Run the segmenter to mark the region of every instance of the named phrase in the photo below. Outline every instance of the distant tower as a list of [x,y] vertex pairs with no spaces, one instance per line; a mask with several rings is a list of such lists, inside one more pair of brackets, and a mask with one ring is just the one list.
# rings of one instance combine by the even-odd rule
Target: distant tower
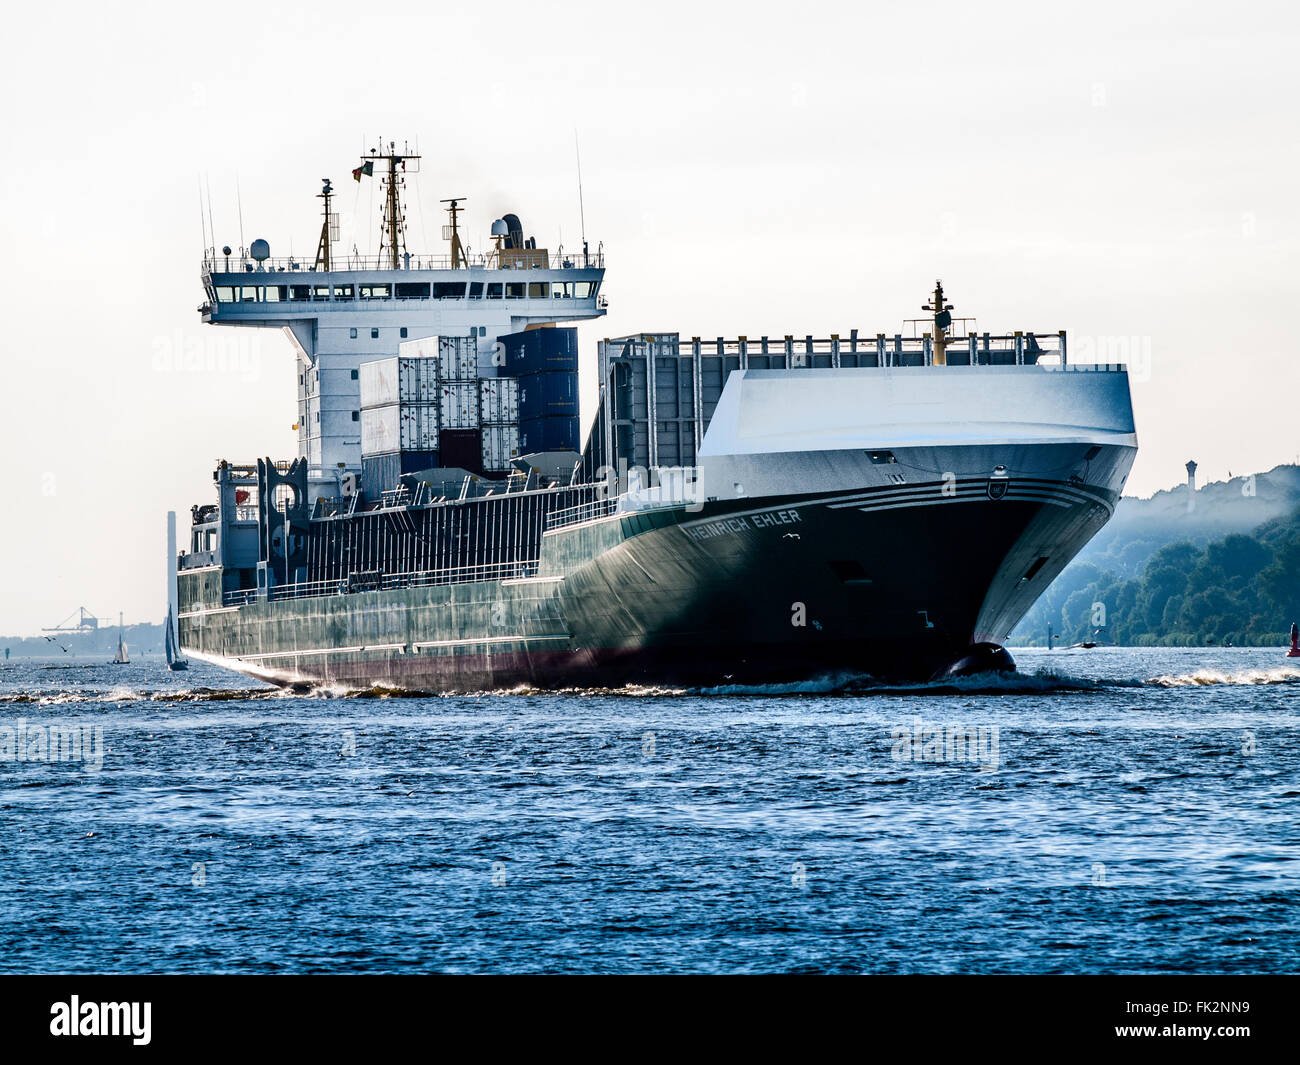
[[1189,513],[1194,510],[1195,500],[1194,496],[1195,490],[1195,476],[1197,467],[1197,463],[1193,460],[1189,460],[1186,464],[1188,492],[1187,505],[1187,509]]

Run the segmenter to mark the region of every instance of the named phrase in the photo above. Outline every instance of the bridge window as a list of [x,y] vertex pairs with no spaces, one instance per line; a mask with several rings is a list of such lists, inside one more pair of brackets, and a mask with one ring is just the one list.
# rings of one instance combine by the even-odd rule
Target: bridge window
[[278,302],[286,299],[286,286],[267,286],[265,290],[265,300],[269,302]]
[[313,290],[313,300],[326,301],[330,299],[330,286],[315,286]]
[[411,283],[397,283],[396,288],[396,299],[428,299],[430,294],[430,283]]
[[580,299],[585,299],[590,298],[595,295],[595,283],[583,281],[573,282],[574,297]]
[[469,299],[481,299],[483,295],[483,288],[484,286],[482,282],[471,282],[469,286]]
[[503,287],[502,283],[487,283],[487,299],[501,299],[503,296]]
[[258,290],[256,287],[248,286],[240,289],[240,302],[256,302],[258,299]]
[[337,300],[352,300],[354,297],[354,286],[350,284],[346,285],[338,285],[334,286],[333,298]]
[[310,286],[290,286],[290,301],[307,301],[311,299],[311,294],[312,290]]
[[217,286],[215,290],[217,302],[224,302],[228,303],[236,301],[236,288],[227,286]]
[[556,299],[565,299],[573,297],[573,291],[574,287],[573,283],[561,282],[551,284],[552,297]]
[[363,285],[359,286],[360,298],[364,300],[377,299],[389,299],[391,296],[391,286],[387,284],[377,284],[373,285]]
[[466,292],[466,282],[434,282],[433,287],[433,298],[438,299],[463,298]]
[[534,282],[529,284],[529,298],[548,298],[550,285],[545,282]]
[[509,283],[505,285],[505,295],[507,299],[519,299],[524,297],[525,291],[525,285],[522,283]]

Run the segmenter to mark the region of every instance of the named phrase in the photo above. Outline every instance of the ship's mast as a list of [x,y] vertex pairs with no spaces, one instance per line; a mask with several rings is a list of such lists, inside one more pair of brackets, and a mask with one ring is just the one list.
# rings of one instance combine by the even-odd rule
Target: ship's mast
[[946,365],[946,350],[952,319],[950,312],[953,308],[951,304],[945,304],[941,280],[936,280],[936,286],[930,302],[921,308],[934,313],[934,365]]
[[378,149],[371,149],[370,155],[362,157],[362,163],[372,165],[376,161],[385,161],[389,167],[384,179],[386,183],[384,217],[381,229],[381,258],[387,253],[389,267],[394,270],[402,267],[402,256],[405,250],[405,222],[401,211],[399,186],[401,181],[398,171],[400,166],[403,175],[408,170],[407,163],[418,163],[419,155],[405,152],[401,154],[395,152],[395,142],[390,142],[386,153],[381,154],[383,145]]
[[324,178],[322,191],[317,198],[323,199],[323,222],[315,265],[317,270],[329,271],[331,267],[331,243],[338,238],[338,215],[330,210],[333,192],[330,178]]
[[459,202],[462,198],[448,199],[440,201],[448,205],[449,224],[444,227],[444,238],[450,242],[451,269],[457,269],[463,267],[468,269],[468,263],[467,256],[458,234],[458,214],[463,208],[459,206]]

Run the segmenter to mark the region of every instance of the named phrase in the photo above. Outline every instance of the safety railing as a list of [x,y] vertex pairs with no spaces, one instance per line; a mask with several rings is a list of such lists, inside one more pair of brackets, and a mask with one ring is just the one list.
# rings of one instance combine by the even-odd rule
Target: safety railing
[[593,500],[576,506],[554,511],[546,516],[546,531],[614,514],[619,506],[617,496]]
[[256,602],[339,596],[369,591],[381,591],[497,580],[522,579],[536,576],[539,564],[537,558],[389,574],[376,571],[352,574],[342,578],[274,585],[266,592],[259,589],[244,589],[223,594],[223,606],[241,606]]
[[[202,268],[205,274],[257,275],[267,273],[298,273],[310,275],[346,272],[395,271],[389,256],[346,255],[332,255],[329,272],[313,263],[292,257],[275,257],[259,261],[238,254],[203,257]],[[543,253],[530,255],[530,266],[512,265],[509,259],[500,264],[495,251],[470,255],[468,261],[469,268],[494,270],[500,268],[509,270],[534,269],[568,270],[577,269],[603,269],[605,263],[603,249],[592,253],[570,252]],[[412,271],[455,270],[451,256],[412,254],[402,258],[396,273]]]

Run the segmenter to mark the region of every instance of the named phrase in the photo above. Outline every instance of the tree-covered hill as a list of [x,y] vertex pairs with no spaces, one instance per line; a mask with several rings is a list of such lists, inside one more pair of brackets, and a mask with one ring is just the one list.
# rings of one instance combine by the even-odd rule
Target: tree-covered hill
[[1047,590],[1010,638],[1014,644],[1045,644],[1049,624],[1064,644],[1096,639],[1122,644],[1202,645],[1206,644],[1271,645],[1286,643],[1290,622],[1300,619],[1300,467],[1284,466],[1257,476],[1209,485],[1196,493],[1195,506],[1189,513],[1186,486],[1143,500],[1123,499],[1113,520]]

